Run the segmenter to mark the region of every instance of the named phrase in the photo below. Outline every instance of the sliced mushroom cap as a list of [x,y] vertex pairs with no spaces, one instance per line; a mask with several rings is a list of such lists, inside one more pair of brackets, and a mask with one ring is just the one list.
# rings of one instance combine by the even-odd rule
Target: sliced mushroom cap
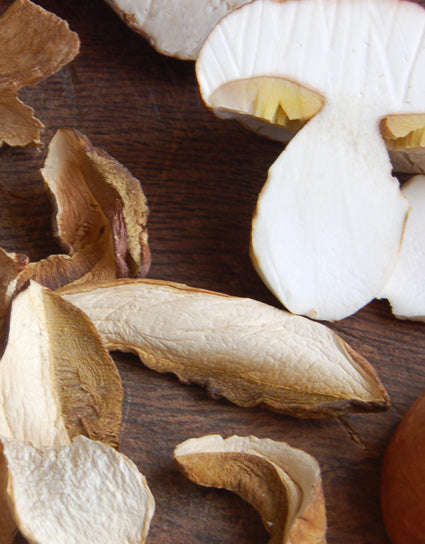
[[387,298],[391,305],[394,315],[401,319],[407,319],[425,321],[425,283],[424,279],[425,259],[425,176],[420,175],[412,178],[402,186],[402,192],[410,204],[410,210],[407,222],[400,254],[396,267],[389,281],[381,293],[381,298]]
[[83,310],[91,319],[108,348],[137,353],[147,366],[160,372],[173,372],[182,382],[199,384],[207,387],[212,396],[223,396],[234,403],[243,406],[263,405],[276,411],[304,417],[327,416],[347,411],[367,411],[386,410],[389,405],[388,396],[371,365],[326,326],[275,308],[251,299],[244,299],[194,288],[179,284],[150,280],[122,280],[65,287],[58,291],[63,297]]
[[119,543],[140,544],[145,543],[154,509],[154,500],[145,478],[130,459],[104,444],[79,436],[70,445],[57,448],[36,448],[32,445],[8,439],[2,440],[9,473],[8,489],[9,501],[21,532],[31,544],[55,544],[62,541],[71,544],[115,544]]
[[132,29],[146,37],[154,48],[163,54],[179,58],[183,60],[194,60],[202,44],[213,26],[227,13],[233,9],[246,3],[251,0],[154,0],[106,0],[128,25]]
[[[237,94],[232,90],[230,105],[221,101],[228,87],[266,78],[284,79],[312,91],[323,100],[316,100],[318,112],[294,137],[270,170],[267,182],[260,195],[253,223],[252,254],[254,264],[264,281],[289,310],[318,319],[337,320],[352,314],[378,295],[390,277],[397,259],[408,207],[399,190],[399,182],[390,175],[392,167],[380,129],[380,121],[388,115],[412,115],[424,113],[425,93],[422,78],[425,67],[425,49],[421,46],[425,23],[425,10],[417,4],[401,0],[382,2],[378,0],[290,0],[282,3],[269,0],[259,0],[241,7],[224,17],[212,31],[202,48],[197,61],[197,74],[201,93],[205,103],[216,111],[225,108],[227,115],[252,115],[255,101],[268,105],[269,91],[261,98],[248,94],[237,108]],[[285,90],[279,104],[285,113]],[[288,105],[295,111],[293,93]]]
[[253,437],[245,437],[233,436],[224,440],[220,435],[210,435],[199,438],[190,439],[177,446],[174,452],[174,456],[182,471],[189,479],[201,485],[228,489],[238,494],[258,511],[265,527],[271,536],[270,544],[282,543],[325,544],[327,527],[325,506],[321,482],[320,468],[316,460],[304,451],[291,447],[287,443]]
[[89,319],[79,310],[52,292],[33,281],[28,289],[17,296],[12,305],[8,343],[0,364],[0,435],[26,441],[40,447],[67,444],[73,436],[83,434],[118,448],[122,414],[122,387],[120,377],[114,362],[105,349]]
[[41,122],[34,118],[32,109],[19,101],[16,93],[22,87],[35,84],[55,73],[74,58],[80,49],[78,35],[71,31],[65,21],[28,0],[16,0],[0,17],[0,142],[11,145],[27,145],[31,143],[40,144],[40,131],[43,126]]

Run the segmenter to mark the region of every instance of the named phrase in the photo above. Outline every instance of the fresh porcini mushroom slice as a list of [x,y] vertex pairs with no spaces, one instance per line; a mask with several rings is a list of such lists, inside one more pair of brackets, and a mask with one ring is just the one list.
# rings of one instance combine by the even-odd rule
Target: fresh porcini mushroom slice
[[9,475],[7,490],[11,507],[20,530],[29,543],[52,544],[58,542],[104,544],[143,544],[146,540],[155,506],[154,500],[145,478],[132,461],[109,446],[79,435],[68,445],[55,448],[37,448],[32,445],[9,439],[2,439]]
[[28,0],[16,0],[0,17],[0,143],[22,146],[32,143],[39,144],[42,123],[34,117],[32,108],[22,103],[16,93],[23,87],[36,84],[58,71],[75,57],[79,50],[79,40],[77,34],[71,31],[65,21]]
[[233,436],[224,440],[220,435],[209,435],[199,438],[192,438],[178,445],[174,451],[174,456],[182,472],[191,480],[200,485],[224,488],[235,492],[254,507],[259,513],[265,527],[271,536],[270,543],[313,544],[325,544],[327,526],[325,504],[322,488],[319,463],[310,455],[283,442],[279,442],[268,439],[260,439],[254,436],[246,437]]
[[0,435],[29,442],[40,447],[67,444],[73,436],[83,434],[118,448],[122,414],[122,389],[121,380],[115,364],[103,345],[90,321],[83,312],[54,293],[32,281],[30,286],[15,298],[12,305],[8,343],[0,363]]
[[413,177],[403,185],[402,191],[410,204],[410,210],[403,239],[400,255],[395,269],[389,281],[381,293],[381,297],[389,300],[394,314],[397,318],[425,321],[425,286],[423,272],[425,268],[425,176],[419,175]]
[[302,417],[327,416],[349,411],[374,411],[387,409],[389,404],[388,396],[371,365],[339,337],[324,325],[253,300],[234,297],[177,284],[152,280],[124,280],[69,286],[58,291],[64,298],[84,311],[90,318],[108,348],[136,353],[148,367],[160,372],[173,372],[183,383],[195,383],[205,386],[213,396],[222,396],[240,406],[262,405],[276,411]]
[[195,60],[203,42],[214,25],[226,14],[233,9],[246,3],[251,0],[154,0],[106,0],[109,5],[117,12],[130,28],[144,36],[156,50],[163,54],[185,60]]
[[[399,183],[391,174],[391,164],[380,128],[381,119],[389,115],[424,113],[425,88],[422,75],[425,68],[425,48],[421,45],[425,21],[425,10],[417,4],[401,0],[290,0],[282,3],[269,0],[259,0],[241,7],[224,17],[212,31],[203,46],[197,60],[197,74],[200,90],[206,105],[229,116],[236,110],[236,115],[252,114],[243,102],[228,108],[215,95],[226,96],[227,85],[272,77],[291,81],[313,91],[324,100],[321,109],[296,134],[270,169],[267,181],[259,197],[252,230],[252,257],[254,265],[267,285],[290,311],[318,319],[337,320],[352,314],[378,295],[390,277],[397,259],[408,207],[399,190]],[[267,103],[268,91],[262,100]]]

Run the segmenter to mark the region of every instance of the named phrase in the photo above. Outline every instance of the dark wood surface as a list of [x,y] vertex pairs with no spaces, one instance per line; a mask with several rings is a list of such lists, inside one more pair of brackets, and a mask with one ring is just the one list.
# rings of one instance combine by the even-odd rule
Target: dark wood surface
[[[41,0],[37,3],[66,19],[81,38],[81,52],[72,64],[36,87],[23,90],[20,97],[33,106],[46,127],[42,140],[47,144],[58,127],[75,127],[129,168],[141,182],[150,206],[149,230],[152,261],[150,276],[257,299],[278,306],[253,269],[248,256],[250,222],[258,193],[265,180],[267,169],[281,151],[281,144],[260,138],[231,122],[220,121],[205,109],[199,96],[192,62],[184,62],[159,55],[139,36],[129,30],[103,0]],[[181,385],[173,376],[157,374],[145,368],[135,357],[114,354],[123,378],[125,393],[122,451],[135,461],[148,480],[157,504],[148,542],[160,544],[260,544],[268,542],[268,536],[255,511],[232,493],[195,486],[180,475],[171,455],[176,444],[190,437],[212,433],[248,435],[284,440],[313,454],[321,463],[328,516],[328,543],[333,544],[388,544],[380,514],[379,493],[381,461],[388,439],[412,402],[425,388],[425,325],[398,321],[392,316],[386,301],[375,301],[355,315],[331,326],[372,362],[392,398],[392,408],[387,414],[349,415],[341,419],[302,421],[259,409],[242,409],[222,400],[211,400],[202,388]],[[0,247],[28,254],[33,261],[60,251],[51,233],[52,210],[39,173],[47,150],[4,147],[0,151]],[[1,11],[12,2],[0,0]],[[16,542],[25,542],[19,535]]]

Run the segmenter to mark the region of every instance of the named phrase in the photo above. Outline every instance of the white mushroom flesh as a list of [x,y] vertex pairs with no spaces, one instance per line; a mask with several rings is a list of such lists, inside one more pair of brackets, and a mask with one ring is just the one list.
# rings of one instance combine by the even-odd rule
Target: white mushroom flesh
[[399,191],[399,183],[391,174],[391,162],[379,128],[381,119],[388,115],[423,113],[425,98],[423,75],[425,68],[425,10],[417,4],[401,0],[292,0],[281,3],[270,0],[257,0],[238,9],[223,18],[210,34],[198,56],[197,73],[201,94],[206,104],[220,115],[241,118],[246,114],[247,124],[255,124],[255,108],[245,94],[238,105],[234,91],[235,82],[255,80],[259,78],[278,78],[296,83],[322,96],[324,100],[323,108],[295,136],[270,170],[267,182],[261,193],[253,223],[252,252],[254,265],[268,286],[289,310],[317,319],[336,320],[352,314],[378,295],[388,281],[396,264],[409,205]]

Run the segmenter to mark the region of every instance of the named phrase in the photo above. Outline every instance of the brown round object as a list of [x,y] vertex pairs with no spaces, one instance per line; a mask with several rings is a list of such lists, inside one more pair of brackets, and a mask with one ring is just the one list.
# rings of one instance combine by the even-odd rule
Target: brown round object
[[381,501],[383,518],[389,536],[393,544],[425,544],[425,392],[417,399],[395,431],[387,447],[384,457],[381,490]]

